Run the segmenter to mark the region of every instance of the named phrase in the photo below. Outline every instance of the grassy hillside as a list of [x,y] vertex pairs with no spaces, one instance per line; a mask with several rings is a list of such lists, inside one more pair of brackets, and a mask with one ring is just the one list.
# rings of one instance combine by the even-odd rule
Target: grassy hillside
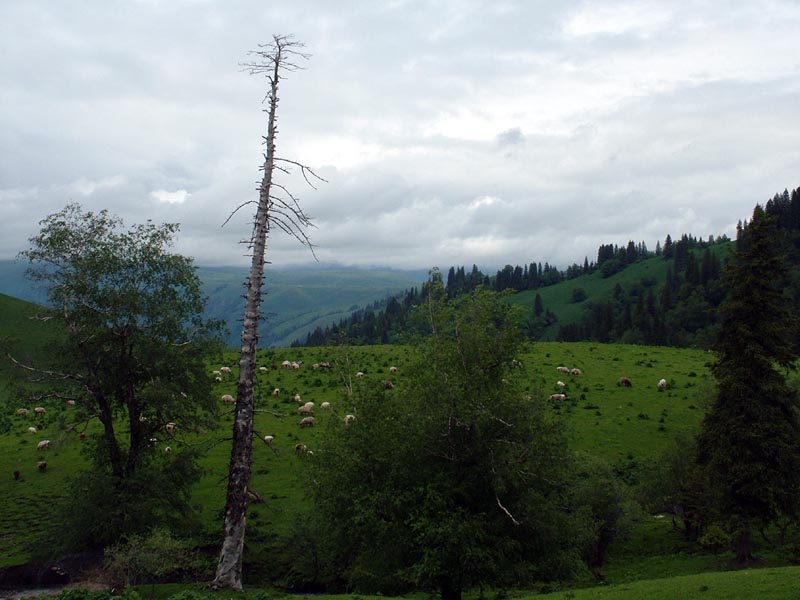
[[[533,311],[535,295],[540,293],[544,309],[552,311],[558,320],[544,331],[541,339],[548,340],[554,339],[559,327],[565,324],[580,320],[583,316],[587,302],[608,300],[612,295],[615,286],[619,284],[625,289],[634,284],[641,284],[646,287],[663,285],[669,263],[660,257],[654,257],[628,266],[624,270],[604,279],[599,271],[539,289],[520,292],[510,297],[510,303],[523,306],[529,311]],[[582,288],[588,294],[585,300],[577,303],[572,301],[572,291],[576,288]]]
[[[673,443],[676,437],[695,432],[713,385],[708,370],[708,352],[637,346],[545,342],[528,346],[520,357],[523,377],[530,395],[545,398],[559,390],[556,381],[565,381],[568,400],[551,404],[551,410],[563,420],[572,448],[603,458],[616,467],[635,469]],[[259,364],[267,369],[258,373],[256,388],[259,410],[255,426],[258,436],[275,435],[272,447],[260,442],[254,448],[252,489],[264,499],[249,506],[247,563],[274,564],[275,541],[292,533],[307,502],[303,490],[304,467],[312,457],[295,453],[295,444],[305,443],[312,451],[323,427],[343,427],[342,417],[352,410],[343,391],[344,385],[371,386],[391,377],[396,388],[388,393],[402,398],[405,386],[404,375],[414,350],[403,346],[272,349],[259,352]],[[9,368],[0,369],[2,387],[0,447],[0,557],[0,568],[29,561],[37,534],[43,527],[47,506],[63,495],[66,479],[87,464],[81,453],[84,442],[68,429],[69,407],[49,401],[46,417],[39,419],[14,415],[17,406],[31,407],[17,394]],[[726,568],[723,557],[693,552],[670,527],[669,520],[643,515],[631,540],[612,548],[605,572],[610,583],[700,573]],[[197,537],[213,548],[220,532],[232,416],[229,406],[219,403],[218,425],[199,436],[179,437],[170,444],[200,443],[209,449],[203,461],[204,475],[193,490],[193,503],[200,509],[202,528]],[[23,342],[32,359],[46,350],[52,331],[34,334],[27,317],[36,309],[18,300],[0,296],[0,331]],[[682,578],[665,586],[679,596],[706,585],[709,592],[727,593],[722,579],[706,573],[701,579]],[[230,350],[219,364],[209,365],[209,372],[226,364],[234,370],[216,389],[217,394],[234,393],[239,355]],[[301,430],[294,395],[316,402],[317,427]],[[641,595],[607,597],[650,597],[653,584],[640,583],[591,589],[595,592],[634,592]],[[580,376],[559,375],[557,366],[581,368]],[[299,370],[280,368],[282,360],[303,361]],[[36,444],[41,438],[53,441],[51,450],[36,451]],[[655,385],[662,376],[670,382],[669,390],[660,393]],[[631,389],[616,386],[622,375],[633,380]],[[331,370],[313,369],[313,364],[326,361],[335,365]],[[48,460],[47,472],[37,472],[36,461]],[[43,426],[35,435],[27,434],[28,426]],[[329,412],[319,408],[324,400],[332,403]],[[365,379],[354,379],[357,370],[367,373]],[[270,577],[262,570],[247,577]],[[390,375],[389,366],[398,366],[398,373]],[[20,480],[12,478],[13,470],[20,470]]]

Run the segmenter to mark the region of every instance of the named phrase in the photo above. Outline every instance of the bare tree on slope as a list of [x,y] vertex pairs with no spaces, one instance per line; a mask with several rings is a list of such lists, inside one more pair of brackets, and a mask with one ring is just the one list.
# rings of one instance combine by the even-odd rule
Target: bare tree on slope
[[256,61],[242,65],[252,74],[264,74],[271,86],[266,97],[268,120],[262,178],[259,188],[259,200],[243,203],[234,212],[250,204],[257,204],[252,233],[247,243],[252,253],[251,267],[247,283],[246,302],[242,333],[241,353],[224,522],[224,536],[213,586],[217,588],[229,587],[238,590],[242,588],[242,564],[246,523],[247,493],[251,475],[251,466],[254,407],[254,381],[259,322],[267,238],[272,226],[294,237],[313,252],[313,247],[305,231],[313,225],[300,206],[298,200],[282,185],[273,181],[274,170],[288,173],[292,167],[299,168],[309,186],[312,178],[320,179],[311,169],[297,162],[276,157],[275,153],[277,129],[276,119],[279,83],[286,73],[300,69],[299,61],[308,59],[308,55],[302,52],[304,45],[290,36],[274,35],[272,41],[252,53]]

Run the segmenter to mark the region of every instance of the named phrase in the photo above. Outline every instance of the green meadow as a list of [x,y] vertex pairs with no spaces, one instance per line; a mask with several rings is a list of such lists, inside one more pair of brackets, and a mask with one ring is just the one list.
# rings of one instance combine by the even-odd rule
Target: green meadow
[[[519,358],[521,376],[531,397],[544,398],[562,390],[568,399],[549,403],[554,416],[562,422],[572,448],[604,459],[622,473],[635,473],[669,446],[696,432],[714,385],[709,372],[710,353],[698,350],[588,343],[542,342],[528,345]],[[303,492],[303,473],[310,456],[295,452],[295,444],[305,444],[312,453],[322,428],[343,426],[343,416],[353,410],[344,390],[380,384],[389,378],[396,386],[387,393],[403,397],[405,371],[413,355],[411,346],[388,346],[273,349],[259,351],[256,393],[258,407],[251,488],[262,500],[249,505],[246,577],[259,578],[274,542],[291,535],[309,504]],[[0,366],[0,498],[0,568],[23,564],[31,559],[50,504],[63,495],[67,479],[88,465],[79,434],[70,427],[72,408],[52,399],[42,403],[48,412],[42,417],[15,415],[16,408],[32,408],[7,360]],[[729,577],[745,578],[731,589],[745,590],[745,583],[759,587],[773,581],[776,595],[792,570],[771,569],[715,574],[728,568],[726,556],[703,552],[685,543],[666,516],[640,514],[632,536],[612,546],[604,571],[609,585],[584,591],[560,592],[545,597],[661,598],[688,597],[681,590],[708,589],[703,598],[727,598]],[[196,433],[181,432],[159,446],[189,444],[204,447],[203,476],[193,489],[193,503],[201,514],[202,530],[197,532],[198,544],[213,551],[220,537],[232,423],[231,407],[219,401],[215,427]],[[47,324],[30,325],[34,306],[0,295],[0,326],[5,344],[31,361],[48,348]],[[232,369],[216,387],[216,395],[235,394],[239,355],[231,349],[207,369],[210,375],[224,365]],[[294,396],[315,403],[316,427],[302,429]],[[581,375],[561,375],[557,366],[581,369]],[[38,451],[35,445],[42,439],[52,440],[49,450]],[[769,554],[768,566],[784,566],[786,562]],[[297,370],[281,367],[284,360],[302,363]],[[658,392],[657,383],[662,377],[670,383],[667,390]],[[633,387],[617,386],[620,377],[629,377]],[[645,581],[670,577],[668,586]],[[37,471],[38,460],[47,460],[47,471]],[[265,435],[275,436],[270,446],[262,441]],[[331,368],[313,368],[324,361],[331,364]],[[329,410],[321,409],[322,402],[330,402]],[[29,426],[38,428],[35,434],[28,433]]]

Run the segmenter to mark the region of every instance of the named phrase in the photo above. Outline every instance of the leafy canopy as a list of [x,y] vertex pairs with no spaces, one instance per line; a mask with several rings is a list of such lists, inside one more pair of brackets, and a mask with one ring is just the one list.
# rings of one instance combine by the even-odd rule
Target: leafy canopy
[[522,370],[514,360],[522,340],[518,312],[497,295],[481,289],[448,303],[440,287],[433,283],[419,312],[430,333],[419,343],[417,364],[407,370],[402,389],[394,391],[363,390],[352,398],[355,421],[348,426],[339,420],[328,432],[313,460],[312,491],[324,532],[320,533],[331,574],[344,573],[345,582],[358,589],[394,592],[416,585],[439,590],[444,598],[460,598],[463,588],[488,583],[500,585],[565,576],[579,561],[575,522],[568,519],[565,508],[569,504],[566,482],[569,460],[564,437],[541,403],[522,394]]
[[[30,248],[20,254],[30,262],[28,276],[46,287],[52,317],[64,325],[63,346],[50,353],[48,365],[31,365],[31,370],[49,379],[53,387],[50,402],[75,401],[77,422],[72,427],[83,429],[92,418],[99,418],[103,432],[90,444],[98,478],[111,477],[108,495],[119,489],[126,502],[119,523],[105,523],[108,534],[123,535],[137,500],[122,480],[161,481],[160,471],[170,466],[164,462],[165,445],[171,447],[173,461],[177,461],[183,435],[198,427],[213,407],[212,382],[205,369],[205,358],[216,349],[218,326],[201,318],[204,301],[192,259],[169,252],[178,224],[138,224],[126,229],[122,221],[106,212],[84,212],[78,204],[71,204],[40,222],[41,232],[30,239]],[[169,512],[171,500],[165,498],[160,507],[140,515],[132,521],[146,523],[148,513]],[[100,485],[85,485],[80,489],[95,489],[94,501],[104,501]],[[179,468],[174,473],[195,477],[195,468]],[[141,506],[152,506],[150,500],[142,498]]]

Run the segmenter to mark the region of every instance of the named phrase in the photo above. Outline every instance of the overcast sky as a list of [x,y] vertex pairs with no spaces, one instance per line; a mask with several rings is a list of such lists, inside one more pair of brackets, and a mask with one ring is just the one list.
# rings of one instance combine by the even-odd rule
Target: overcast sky
[[[329,181],[314,190],[295,178],[280,179],[297,194],[318,228],[309,231],[322,263],[422,268],[476,263],[484,269],[534,260],[562,266],[595,258],[599,244],[644,241],[651,249],[668,234],[732,235],[736,222],[777,192],[800,184],[800,1],[579,2],[507,0],[278,1],[250,0],[1,0],[0,5],[0,258],[13,258],[38,229],[38,221],[73,200],[92,210],[107,208],[132,223],[149,219],[182,223],[177,248],[203,265],[246,265],[240,240],[249,235],[250,207],[220,228],[234,207],[257,197],[267,80],[241,72],[249,52],[275,34],[294,34],[312,55],[305,68],[282,82],[278,154],[310,165]],[[310,262],[312,256],[293,239],[273,233],[267,255],[276,266]]]

